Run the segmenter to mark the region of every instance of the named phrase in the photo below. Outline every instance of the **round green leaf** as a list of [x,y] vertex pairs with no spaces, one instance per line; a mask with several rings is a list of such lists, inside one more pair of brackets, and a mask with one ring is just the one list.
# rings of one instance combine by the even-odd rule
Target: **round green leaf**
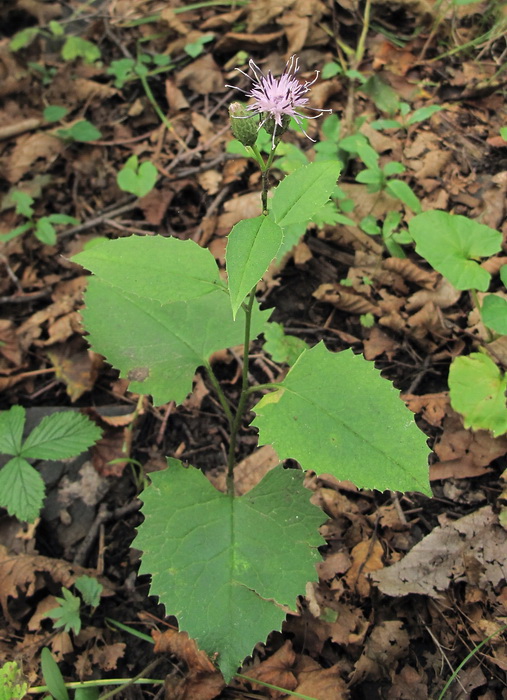
[[480,353],[473,353],[468,356],[458,357],[452,363],[449,372],[450,399],[452,408],[463,415],[465,428],[490,430],[496,438],[507,432],[507,409],[506,400],[507,378],[487,355]]
[[454,287],[460,290],[475,289],[486,292],[492,276],[478,264],[478,260],[496,253],[500,250],[502,239],[501,233],[461,215],[454,215],[443,211],[433,210],[416,215],[409,223],[409,231],[416,243],[416,252],[427,260],[431,266],[448,279]]
[[159,597],[169,613],[178,617],[181,630],[186,630],[209,655],[219,652],[217,662],[228,683],[241,662],[259,640],[264,640],[269,632],[280,627],[285,615],[284,605],[294,609],[296,597],[304,592],[307,581],[317,579],[314,563],[320,559],[317,547],[324,543],[317,530],[326,516],[309,502],[309,493],[303,486],[303,474],[296,470],[273,469],[252,491],[239,498],[218,492],[200,471],[178,465],[151,475],[153,484],[142,493],[144,520],[133,546],[143,551],[140,574],[152,574],[151,592]]
[[494,294],[490,294],[485,297],[482,304],[481,314],[484,324],[496,332],[507,336],[507,300],[504,298]]
[[331,353],[320,343],[310,350],[303,352],[282,383],[280,390],[265,396],[253,409],[257,415],[253,423],[259,430],[259,439],[262,444],[272,444],[280,459],[295,458],[303,468],[331,474],[342,480],[351,480],[360,488],[390,489],[402,491],[415,490],[429,494],[426,436],[417,428],[413,416],[400,399],[399,394],[388,381],[384,380],[372,364],[348,350],[338,353]]

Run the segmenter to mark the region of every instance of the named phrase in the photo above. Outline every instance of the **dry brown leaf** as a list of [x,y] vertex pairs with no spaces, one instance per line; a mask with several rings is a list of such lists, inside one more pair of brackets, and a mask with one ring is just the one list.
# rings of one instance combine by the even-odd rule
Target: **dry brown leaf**
[[269,33],[246,33],[228,32],[216,42],[215,50],[220,53],[231,52],[240,50],[249,51],[253,51],[270,44],[274,44],[285,35],[283,30]]
[[404,278],[429,290],[433,290],[438,282],[439,275],[434,271],[430,271],[422,269],[418,265],[406,258],[404,259],[395,257],[391,257],[382,261],[382,267],[387,270],[395,272]]
[[446,415],[450,411],[449,397],[447,392],[441,392],[441,393],[421,395],[407,394],[402,394],[401,397],[411,411],[415,413],[421,413],[423,418],[431,425],[436,427],[440,427]]
[[233,226],[241,220],[247,218],[253,218],[262,214],[262,206],[259,194],[258,192],[251,192],[251,193],[230,199],[224,204],[223,213],[218,219],[216,232],[217,236],[225,236],[229,234]]
[[343,603],[338,603],[332,607],[337,612],[336,622],[330,623],[331,637],[332,641],[343,646],[347,646],[351,644],[358,645],[363,643],[369,628],[369,623],[364,616],[363,611],[359,608],[354,608]]
[[[291,669],[296,659],[296,655],[293,650],[291,642],[287,640],[282,647],[269,657],[257,665],[246,669],[244,674],[250,678],[265,682],[289,690],[294,690],[297,685],[297,681]],[[284,697],[286,693],[258,686],[253,682],[254,690],[268,692],[271,698],[279,698]]]
[[4,356],[9,363],[18,366],[21,364],[23,356],[15,330],[15,327],[12,321],[7,319],[0,319],[0,354]]
[[394,674],[392,685],[387,694],[387,700],[429,700],[428,687],[422,674],[423,673],[408,665],[402,668],[399,674]]
[[71,91],[79,101],[84,102],[86,101],[93,102],[93,100],[104,100],[113,96],[120,96],[123,94],[119,90],[108,84],[101,83],[85,78],[76,78],[70,85]]
[[371,585],[368,579],[368,574],[379,569],[382,569],[384,565],[382,559],[384,554],[382,545],[378,539],[368,539],[358,543],[351,551],[352,565],[344,577],[350,589],[356,591],[363,596],[368,596]]
[[442,277],[438,283],[435,289],[426,289],[416,292],[408,298],[405,308],[409,311],[417,310],[423,306],[428,302],[432,302],[440,308],[445,309],[457,303],[462,293],[461,291],[455,289],[447,279]]
[[155,641],[154,653],[162,653],[173,654],[186,663],[190,672],[183,677],[175,676],[168,676],[166,682],[166,696],[174,700],[211,700],[219,695],[225,684],[222,676],[212,663],[206,654],[198,649],[194,640],[190,639],[187,633],[169,629],[162,633],[156,630],[151,633]]
[[62,15],[62,8],[59,3],[52,3],[42,2],[39,0],[17,0],[17,6],[28,13],[35,17],[40,25],[46,25],[49,21],[57,18]]
[[[69,588],[79,576],[84,575],[94,576],[94,572],[89,569],[61,560],[39,555],[31,555],[21,554],[11,555],[5,546],[0,545],[0,604],[5,616],[14,626],[18,626],[9,613],[8,604],[9,598],[17,598],[21,595],[31,596],[46,586],[42,577],[38,576],[38,571],[48,574],[55,582]],[[102,578],[99,581],[110,588],[110,584]]]
[[489,505],[485,507],[450,524],[436,528],[420,542],[412,548],[404,558],[395,564],[371,575],[372,579],[384,594],[396,597],[414,593],[437,598],[453,583],[467,579],[467,561],[477,560],[481,566],[474,584],[485,591],[504,580],[507,563],[507,531],[499,525],[497,516]]
[[364,355],[367,360],[372,360],[385,353],[388,359],[392,359],[397,348],[397,344],[395,343],[394,339],[385,333],[377,326],[371,329],[369,337],[364,342]]
[[474,431],[464,429],[462,417],[449,409],[443,423],[443,434],[434,446],[434,450],[441,462],[431,465],[430,471],[430,479],[461,478],[467,478],[487,473],[492,470],[488,467],[493,460],[507,454],[507,436],[502,436],[495,438],[487,431],[482,430]]
[[376,626],[367,640],[362,655],[356,663],[351,682],[355,684],[363,680],[378,680],[384,677],[389,677],[395,667],[396,661],[406,656],[410,642],[408,634],[403,628],[403,623],[397,620],[385,621]]
[[359,314],[373,313],[375,315],[380,315],[380,310],[376,305],[358,294],[353,293],[350,289],[342,285],[325,283],[320,285],[311,295],[320,301],[333,304],[336,308],[350,313]]
[[37,132],[37,133],[21,136],[17,139],[16,144],[7,161],[6,172],[7,179],[14,184],[18,182],[27,172],[31,171],[34,164],[39,158],[45,160],[45,170],[49,170],[49,167],[64,150],[64,144],[62,140],[45,132]]
[[259,483],[266,473],[275,467],[280,463],[278,456],[271,445],[264,445],[240,462],[234,469],[235,491],[237,495],[242,495],[246,493]]
[[317,698],[320,700],[347,700],[350,696],[345,682],[342,678],[338,664],[325,669],[308,656],[298,658],[298,665],[297,674],[298,684],[295,689],[295,692]]
[[216,194],[220,190],[222,183],[222,174],[218,171],[213,169],[199,173],[197,177],[199,184],[208,194],[212,195]]
[[222,73],[218,65],[214,60],[211,54],[206,54],[185,67],[177,73],[176,81],[178,87],[184,86],[188,87],[190,91],[202,95],[207,95],[213,93],[221,93],[227,90]]
[[352,561],[348,553],[344,551],[341,551],[330,554],[326,554],[324,561],[318,562],[317,565],[317,571],[321,580],[326,581],[333,579],[335,576],[343,574],[349,570],[352,564]]

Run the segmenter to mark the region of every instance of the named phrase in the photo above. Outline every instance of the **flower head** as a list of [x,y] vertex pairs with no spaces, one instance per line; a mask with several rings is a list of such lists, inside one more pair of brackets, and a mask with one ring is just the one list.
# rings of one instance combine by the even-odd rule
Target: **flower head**
[[[275,78],[269,70],[266,76],[250,58],[249,66],[254,76],[254,79],[239,69],[236,69],[248,78],[253,84],[249,91],[239,89],[254,102],[245,109],[253,114],[241,118],[247,118],[256,114],[261,114],[260,129],[263,125],[272,134],[274,147],[275,141],[275,135],[280,137],[288,127],[290,116],[294,119],[306,136],[313,141],[304,130],[302,124],[302,118],[319,118],[324,112],[328,112],[332,110],[315,110],[307,105],[309,99],[305,96],[318,78],[318,70],[313,80],[302,82],[295,76],[299,69],[298,59],[294,54],[288,61],[280,77]],[[320,113],[311,117],[297,111],[301,108],[317,111]]]

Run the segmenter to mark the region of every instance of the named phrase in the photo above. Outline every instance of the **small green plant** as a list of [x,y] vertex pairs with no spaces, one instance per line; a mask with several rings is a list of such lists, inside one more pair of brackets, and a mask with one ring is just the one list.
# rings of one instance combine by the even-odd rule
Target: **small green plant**
[[28,689],[29,685],[24,679],[22,671],[16,662],[6,662],[0,669],[0,700],[23,700]]
[[401,246],[412,242],[412,238],[408,232],[403,230],[398,231],[402,218],[401,213],[396,211],[389,211],[380,226],[375,216],[369,215],[362,219],[360,226],[361,230],[369,235],[380,235],[387,251],[394,257],[402,258],[406,258],[406,254]]
[[24,217],[27,221],[5,234],[0,234],[0,242],[5,242],[14,238],[27,232],[32,231],[38,240],[47,245],[55,245],[57,238],[55,226],[60,225],[77,225],[79,222],[72,216],[57,213],[35,219],[33,207],[34,199],[27,193],[19,190],[13,192],[11,196],[12,201],[16,204],[15,212]]
[[158,177],[158,173],[156,168],[150,161],[146,161],[141,164],[139,164],[137,155],[132,155],[126,162],[117,175],[117,183],[120,189],[133,194],[138,197],[142,197],[149,193],[155,185]]
[[[455,215],[442,211],[429,211],[418,215],[409,222],[409,232],[416,244],[416,251],[429,262],[431,266],[449,280],[456,289],[470,291],[472,300],[486,326],[502,334],[507,330],[507,301],[498,295],[488,294],[481,305],[477,292],[487,292],[491,281],[491,274],[480,265],[480,260],[500,252],[503,235],[487,226],[459,215]],[[496,437],[507,433],[506,377],[487,353],[487,344],[484,352],[454,358],[450,368],[449,375],[450,398],[452,407],[463,415],[466,428],[491,430]],[[505,285],[507,279],[507,265],[500,269],[500,276]],[[490,339],[495,339],[492,333]]]
[[377,130],[392,129],[403,129],[407,130],[410,126],[420,123],[428,119],[434,114],[444,109],[441,105],[428,105],[413,111],[408,103],[402,102],[399,105],[399,111],[400,115],[399,119],[379,119],[372,122],[370,126]]
[[0,413],[0,454],[12,456],[10,460],[0,469],[0,506],[19,519],[31,522],[37,518],[43,505],[45,486],[41,476],[28,460],[61,460],[77,456],[100,438],[101,430],[85,416],[77,412],[70,411],[60,412],[45,417],[23,441],[23,433],[26,416],[25,408],[15,405],[11,409]]
[[214,40],[215,36],[214,34],[210,33],[201,36],[193,42],[189,43],[184,46],[184,50],[190,57],[195,58],[202,54],[204,50],[204,46],[208,43]]
[[63,598],[56,598],[59,606],[47,612],[45,616],[53,618],[54,626],[67,632],[70,631],[77,635],[81,631],[81,598],[84,602],[87,605],[94,609],[99,605],[101,593],[104,587],[94,578],[84,575],[74,581],[74,585],[81,595],[81,597],[76,596],[67,588],[62,589]]
[[56,136],[66,141],[73,142],[81,142],[85,143],[98,140],[102,137],[101,133],[92,123],[87,120],[80,120],[66,128],[62,128],[55,131]]
[[[142,494],[144,519],[134,545],[143,551],[141,573],[152,574],[152,590],[172,613],[177,611],[181,628],[195,638],[202,649],[218,656],[217,662],[227,682],[255,643],[282,624],[287,606],[292,608],[309,580],[316,580],[315,564],[323,540],[317,530],[326,516],[310,502],[302,470],[317,469],[368,488],[429,491],[426,439],[392,387],[373,366],[349,350],[333,354],[321,342],[309,350],[284,340],[279,327],[270,332],[269,310],[261,310],[255,295],[257,285],[294,230],[303,228],[335,196],[341,163],[336,157],[301,165],[281,180],[269,199],[270,174],[281,138],[293,119],[303,129],[302,115],[296,108],[305,105],[309,85],[296,80],[297,60],[294,56],[284,70],[285,111],[279,112],[280,78],[268,82],[253,62],[249,65],[256,78],[250,96],[256,100],[248,109],[230,105],[232,131],[261,170],[261,215],[238,222],[229,233],[226,254],[227,282],[223,280],[212,254],[192,241],[160,236],[120,238],[83,251],[72,259],[91,271],[83,317],[92,347],[131,380],[131,391],[152,395],[154,404],[181,403],[190,391],[196,367],[204,367],[228,422],[230,438],[226,469],[226,492],[218,491],[199,470],[169,458],[167,469],[150,475],[152,483]],[[267,391],[253,407],[260,444],[272,444],[280,460],[291,458],[300,462],[301,470],[277,467],[266,474],[258,485],[240,498],[235,495],[234,480],[238,436],[251,395]],[[249,344],[259,334],[266,333],[268,346],[292,365],[284,380],[273,384],[249,386]],[[243,346],[241,389],[237,404],[232,406],[210,364],[211,353],[239,344]],[[259,136],[269,150],[264,156],[257,142],[259,123],[268,135]],[[122,318],[122,323],[111,325],[111,317]]]

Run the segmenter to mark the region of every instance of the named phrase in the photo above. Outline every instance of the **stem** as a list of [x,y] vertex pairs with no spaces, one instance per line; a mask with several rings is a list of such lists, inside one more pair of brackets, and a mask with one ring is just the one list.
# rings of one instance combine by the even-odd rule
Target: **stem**
[[234,418],[226,397],[214,372],[209,362],[205,365],[211,382],[217,394],[220,403],[226,415],[231,431],[234,422]]
[[150,664],[139,674],[133,678],[128,680],[124,685],[116,688],[101,695],[99,700],[105,700],[108,698],[112,697],[122,691],[126,688],[132,685],[138,680],[140,680],[144,673],[148,673],[156,666],[160,663],[161,658],[156,659]]
[[235,454],[238,434],[241,424],[248,394],[248,368],[249,362],[248,358],[250,339],[252,309],[255,298],[255,286],[250,292],[245,313],[245,328],[243,352],[243,358],[242,381],[241,393],[231,429],[231,437],[229,446],[227,480],[227,493],[232,496],[234,495],[234,479],[233,472],[235,464]]
[[147,79],[145,75],[138,75],[146,95],[157,115],[161,121],[176,139],[182,148],[186,151],[189,150],[187,146],[176,132],[170,121],[167,118],[160,107],[152,91]]
[[281,385],[276,383],[264,383],[249,387],[246,391],[248,395],[253,393],[260,392],[266,389],[273,389],[277,390],[281,389]]

